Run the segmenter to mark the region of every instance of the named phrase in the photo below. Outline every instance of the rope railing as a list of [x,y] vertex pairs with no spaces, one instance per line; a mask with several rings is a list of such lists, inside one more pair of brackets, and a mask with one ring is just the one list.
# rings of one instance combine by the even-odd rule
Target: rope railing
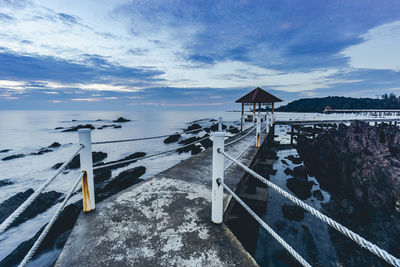
[[1,223],[0,228],[0,234],[1,234],[20,216],[32,203],[49,184],[62,172],[73,159],[83,148],[82,144],[80,147],[75,151],[71,157],[58,168],[56,173],[51,177],[49,178],[24,202],[5,220]]
[[[248,144],[245,148],[236,158],[237,161],[247,150],[253,143],[255,140],[256,142],[257,136],[255,136]],[[225,172],[232,164],[233,166],[233,162],[231,160],[230,164],[225,167],[224,170]],[[269,126],[264,127],[261,131],[262,132],[266,131],[264,130]],[[246,137],[248,134],[247,132]],[[241,139],[243,139],[242,137]]]
[[256,215],[254,211],[243,202],[226,184],[221,181],[221,178],[216,181],[219,182],[228,193],[250,214],[268,233],[270,233],[273,238],[280,244],[302,265],[306,267],[311,267],[311,265],[299,254],[283,239],[270,227],[258,216]]
[[231,156],[227,154],[219,148],[217,152],[221,154],[236,164],[248,173],[250,174],[276,191],[283,196],[310,213],[319,219],[323,221],[341,233],[355,242],[362,247],[368,250],[393,266],[400,267],[400,260],[374,244],[335,221],[289,193],[260,175],[254,171],[247,167]]
[[82,179],[84,175],[83,171],[76,181],[73,186],[68,193],[63,201],[60,205],[57,210],[36,241],[19,265],[19,267],[25,267],[34,255],[39,247],[58,218],[69,200]]
[[121,161],[117,161],[112,163],[101,165],[94,167],[93,166],[93,170],[97,170],[99,169],[111,167],[117,165],[125,164],[148,158],[164,154],[176,151],[176,150],[187,147],[200,142],[206,139],[210,138],[210,136],[207,136],[205,137],[180,147],[164,151],[151,154],[141,157],[127,160]]
[[180,132],[181,133],[177,132],[172,134],[155,136],[149,137],[136,138],[130,139],[115,140],[105,141],[93,142],[92,145],[105,144],[117,143],[126,142],[148,140],[156,139],[161,138],[168,137],[172,135],[185,134],[189,133],[196,132],[204,131],[205,128],[203,127],[201,128],[199,128],[192,130]]
[[233,144],[243,139],[247,136],[252,132],[253,132],[254,129],[256,129],[256,126],[251,126],[247,129],[250,129],[246,134],[237,139],[225,144],[225,146],[228,146]]

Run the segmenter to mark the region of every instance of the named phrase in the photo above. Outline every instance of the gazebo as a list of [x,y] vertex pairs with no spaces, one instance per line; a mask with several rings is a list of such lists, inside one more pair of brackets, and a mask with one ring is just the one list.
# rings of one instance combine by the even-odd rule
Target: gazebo
[[256,108],[256,104],[258,104],[258,111],[260,114],[261,106],[262,105],[271,106],[271,112],[273,115],[274,111],[274,103],[276,102],[280,102],[284,101],[280,99],[262,89],[258,87],[253,90],[239,99],[234,102],[239,103],[243,104],[242,105],[241,110],[241,130],[243,130],[244,105],[253,105],[253,123],[254,121]]

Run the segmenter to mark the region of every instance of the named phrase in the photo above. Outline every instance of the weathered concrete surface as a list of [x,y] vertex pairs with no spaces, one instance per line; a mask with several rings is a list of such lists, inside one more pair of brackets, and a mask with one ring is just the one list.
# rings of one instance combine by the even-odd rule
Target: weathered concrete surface
[[[224,225],[214,225],[211,221],[211,179],[212,149],[209,149],[139,184],[133,186],[119,193],[97,205],[94,212],[80,215],[74,228],[55,266],[236,266],[258,266],[255,262],[228,228]],[[233,165],[225,173],[225,182],[234,190],[244,173]],[[225,149],[232,155],[238,155],[254,137],[255,133]],[[251,146],[247,152],[241,157],[241,161],[246,164],[250,163],[257,150],[255,146]],[[225,193],[225,202],[230,199]]]

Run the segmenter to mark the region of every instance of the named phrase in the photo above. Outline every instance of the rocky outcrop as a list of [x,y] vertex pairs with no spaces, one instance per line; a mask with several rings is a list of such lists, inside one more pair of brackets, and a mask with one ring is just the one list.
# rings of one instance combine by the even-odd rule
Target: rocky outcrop
[[168,136],[164,141],[165,144],[173,143],[178,141],[181,136],[180,134],[175,134]]
[[11,151],[11,149],[2,149],[4,150],[0,150],[0,153],[5,153]]
[[[192,131],[192,133],[196,133],[202,130],[200,129],[202,128],[201,125],[200,125],[196,123],[195,123],[189,126],[188,127],[185,131]],[[197,130],[199,131],[196,131]]]
[[146,172],[146,167],[140,166],[122,172],[116,177],[111,180],[104,183],[99,183],[95,185],[96,201],[100,201],[105,199],[141,181],[140,177]]
[[70,132],[79,131],[77,130],[82,129],[87,128],[92,130],[96,128],[94,126],[90,124],[85,124],[87,125],[80,125],[74,126],[70,128],[62,130],[62,132]]
[[[329,215],[358,233],[399,258],[400,254],[400,249],[398,245],[400,240],[400,131],[396,126],[383,125],[376,127],[370,126],[366,123],[358,121],[348,126],[342,124],[336,129],[332,129],[325,133],[318,135],[315,139],[299,138],[297,148],[299,154],[303,159],[311,174],[315,176],[322,188],[331,194],[330,202],[323,205],[323,210]],[[352,241],[338,233],[330,230],[331,239],[335,247],[339,258],[346,266],[367,266],[373,261],[377,267],[386,265],[376,257],[355,245]]]
[[15,159],[25,157],[25,155],[23,154],[17,154],[9,156],[2,158],[3,162],[4,161]]
[[5,180],[0,180],[0,187],[1,187],[13,184],[13,182],[12,181],[8,179],[3,179]]
[[119,118],[113,121],[113,122],[124,123],[122,122],[127,122],[131,121],[131,120],[121,117],[119,117]]
[[52,144],[47,147],[52,148],[60,147],[61,145],[61,144],[57,142],[53,142]]
[[[97,151],[93,152],[92,153],[93,164],[100,162],[107,157],[107,153],[101,152],[102,151],[96,152]],[[68,165],[67,168],[70,169],[76,169],[80,167],[80,155],[76,155]],[[51,168],[53,169],[57,169],[64,163],[57,163]]]
[[[10,227],[18,225],[28,220],[45,211],[56,203],[59,199],[62,193],[53,191],[41,193],[39,195],[32,203],[14,222]],[[24,192],[21,192],[16,194],[0,204],[0,223],[2,222],[10,215],[34,192],[33,189],[29,189]]]

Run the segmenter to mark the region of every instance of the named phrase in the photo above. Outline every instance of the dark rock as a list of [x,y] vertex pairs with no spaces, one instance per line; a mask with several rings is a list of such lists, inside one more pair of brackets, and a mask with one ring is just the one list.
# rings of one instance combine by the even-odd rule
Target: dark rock
[[33,189],[29,189],[24,192],[20,192],[9,198],[2,203],[0,205],[0,223],[1,223],[28,198],[34,191]]
[[21,154],[17,154],[9,156],[2,158],[3,162],[4,161],[15,159],[24,157],[27,155]]
[[299,198],[303,200],[305,200],[311,197],[311,189],[314,183],[313,182],[303,181],[299,179],[291,178],[289,180],[288,178],[286,185],[288,189],[292,192]]
[[[212,126],[211,124],[210,130],[213,131],[213,132],[218,130],[218,124],[213,124]],[[227,128],[228,127],[224,124],[222,124],[222,128],[223,130]]]
[[180,148],[177,149],[177,152],[180,154],[185,152],[189,152],[193,150],[194,150],[198,149],[196,147],[196,145],[192,144],[193,145],[184,146]]
[[99,127],[96,129],[101,130],[103,129],[103,127]]
[[140,177],[146,172],[146,167],[140,166],[122,172],[116,177],[106,184],[100,185],[96,188],[96,197],[99,201],[107,198],[141,181]]
[[292,155],[288,155],[290,156],[284,157],[289,160],[294,164],[300,164],[302,163],[302,159],[300,157],[296,157]]
[[[107,153],[101,152],[92,152],[92,155],[93,163],[97,163],[101,161],[107,157]],[[76,155],[73,159],[68,165],[67,168],[70,169],[75,169],[80,167],[80,156],[78,155]],[[64,163],[57,163],[51,168],[54,169],[58,169]]]
[[[64,245],[73,227],[78,216],[82,209],[82,201],[78,201],[65,207],[49,232],[44,239],[42,243],[39,247],[33,259],[37,258],[43,253],[52,249],[57,248],[62,248]],[[18,264],[28,252],[38,238],[45,227],[44,225],[32,238],[20,244],[16,249],[0,262],[0,266],[14,266]]]
[[11,149],[3,149],[5,150],[0,150],[0,153],[5,153],[11,151]]
[[228,130],[230,133],[235,134],[239,133],[240,131],[237,127],[231,126],[230,126]]
[[210,131],[212,130],[208,127],[206,127],[202,129],[208,133],[212,132]]
[[122,128],[122,126],[120,125],[115,125],[114,128]]
[[173,134],[175,135],[171,135],[164,140],[164,143],[167,144],[177,142],[181,136],[180,134]]
[[13,184],[13,182],[12,181],[8,179],[3,179],[5,180],[0,180],[0,187],[1,187]]
[[304,219],[304,215],[305,211],[304,209],[296,205],[290,205],[284,204],[282,207],[282,209],[283,217],[289,219],[289,220],[300,221]]
[[[133,161],[128,163],[121,163],[124,161],[131,160],[143,157],[147,154],[143,152],[135,152],[135,153],[121,159],[116,161],[112,161],[105,163],[108,164],[122,162],[113,166],[100,169],[99,168],[99,172],[101,170],[107,169],[111,170],[123,167],[133,163],[137,161]],[[96,166],[100,166],[106,164],[104,163],[103,162],[101,163],[96,164]]]
[[57,163],[50,168],[52,169],[57,169],[61,167],[63,163]]
[[[199,124],[195,123],[189,126],[188,127],[185,131],[193,131],[192,133],[196,133],[202,130],[200,129],[202,128]],[[198,129],[198,131],[196,131],[194,130]]]
[[61,132],[69,132],[78,131],[78,129],[82,129],[87,128],[92,130],[96,128],[94,126],[90,124],[85,124],[87,125],[82,125],[74,126],[70,128],[64,130]]
[[287,161],[286,161],[282,159],[281,161],[283,163],[281,164],[288,165]]
[[[212,147],[213,143],[208,137],[207,139],[205,139],[200,142],[206,150],[208,148],[211,147]],[[210,135],[207,134],[202,137],[203,138],[205,137]]]
[[308,169],[304,165],[300,165],[295,167],[294,166],[293,172],[293,176],[304,177],[306,178],[308,173]]
[[111,178],[111,170],[106,168],[102,168],[94,171],[94,182],[97,183],[103,182]]
[[324,200],[324,197],[321,191],[320,190],[316,190],[312,192],[313,195],[317,200],[322,201]]
[[52,143],[50,146],[49,144],[49,148],[54,148],[59,147],[62,145],[60,143],[56,142]]
[[202,150],[200,146],[196,145],[195,145],[193,149],[191,151],[191,155],[195,155],[201,152]]
[[52,191],[48,192],[40,193],[39,195],[17,219],[12,223],[10,227],[16,226],[32,218],[33,218],[39,214],[44,212],[51,207],[56,203],[59,201],[60,196],[62,196],[62,193],[54,191]]
[[201,139],[202,138],[196,137],[189,137],[191,138],[184,139],[178,142],[178,144],[181,144],[186,145],[192,143]]
[[54,130],[60,130],[65,128],[63,127],[58,127],[54,128]]
[[[398,244],[400,233],[400,178],[399,174],[400,162],[400,131],[397,127],[388,125],[370,126],[367,122],[358,121],[350,123],[350,126],[339,125],[337,130],[333,129],[320,134],[311,140],[303,138],[298,138],[297,149],[299,154],[304,160],[304,164],[318,181],[321,188],[330,193],[330,201],[322,206],[324,211],[328,216],[333,217],[368,240],[372,240],[382,248],[400,258],[400,251]],[[373,262],[377,266],[386,266],[383,262],[373,255],[354,245],[352,241],[333,231],[329,231],[331,241],[335,248],[339,259],[345,266],[366,266]]]
[[44,148],[40,149],[40,150],[36,152],[30,153],[30,155],[41,155],[46,153],[53,152],[53,150],[45,148]]
[[293,174],[293,170],[291,170],[291,169],[287,167],[286,169],[285,167],[284,173],[288,175],[292,175]]
[[116,120],[113,121],[116,122],[120,122],[118,123],[127,122],[131,121],[131,120],[123,118],[124,117],[120,117]]
[[76,122],[78,120],[74,119],[73,118],[72,122]]

